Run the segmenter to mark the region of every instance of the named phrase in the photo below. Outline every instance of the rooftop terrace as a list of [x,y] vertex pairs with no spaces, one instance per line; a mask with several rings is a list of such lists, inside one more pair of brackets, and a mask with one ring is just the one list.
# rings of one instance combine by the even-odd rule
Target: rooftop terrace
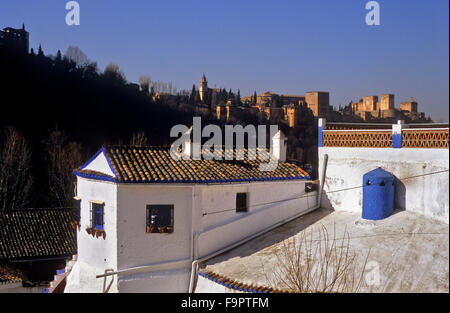
[[[292,238],[299,238],[302,234],[323,225],[332,237],[335,229],[336,238],[342,238],[347,230],[350,239],[349,244],[350,251],[356,253],[356,267],[366,268],[362,282],[360,292],[449,292],[449,229],[446,223],[424,217],[423,215],[407,211],[395,211],[393,215],[381,221],[371,221],[361,220],[360,214],[342,211],[334,211],[323,209],[319,209],[246,243],[205,263],[201,271],[209,274],[214,273],[230,281],[234,280],[248,285],[267,286],[276,289],[283,289],[287,288],[273,274],[274,270],[280,267],[279,257],[282,257],[283,243]],[[366,277],[370,270],[367,265],[372,264],[378,263],[380,276],[379,284],[368,286]],[[196,292],[211,292],[211,285],[200,279]],[[313,240],[318,240],[318,232],[313,232]],[[369,252],[368,263],[364,263]]]

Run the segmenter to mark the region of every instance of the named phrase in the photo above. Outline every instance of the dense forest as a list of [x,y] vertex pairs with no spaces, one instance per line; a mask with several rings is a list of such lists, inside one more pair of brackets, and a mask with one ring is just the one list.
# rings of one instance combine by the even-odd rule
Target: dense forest
[[136,142],[158,145],[168,144],[171,127],[176,124],[192,124],[192,114],[172,109],[162,103],[151,101],[150,97],[134,85],[128,83],[117,65],[111,64],[101,73],[95,62],[62,56],[60,52],[54,57],[46,56],[40,46],[37,53],[23,54],[0,47],[0,108],[0,209],[8,209],[28,207],[63,206],[70,205],[73,194],[73,178],[72,170],[82,164],[97,150],[104,144],[116,144]]
[[[205,104],[198,103],[198,89],[193,86],[192,91],[178,90],[170,83],[152,82],[149,76],[142,76],[137,84],[129,83],[117,64],[109,64],[102,72],[78,47],[69,47],[64,55],[59,51],[55,56],[46,56],[40,46],[37,52],[21,53],[0,46],[0,192],[0,209],[13,209],[35,207],[63,207],[72,205],[75,179],[72,171],[81,165],[104,144],[168,145],[172,140],[169,136],[171,127],[177,124],[191,125],[193,116],[199,114],[195,109]],[[316,136],[312,119],[306,118],[300,127],[289,129],[280,125],[289,137],[288,152],[290,156],[303,162],[315,159],[315,149]],[[240,90],[236,94],[223,88],[212,95],[208,102],[219,104],[232,100],[240,101]],[[223,121],[217,121],[211,111],[202,112],[202,124],[218,124],[223,127]],[[258,124],[255,116],[244,116],[242,120],[227,121],[233,124]],[[157,92],[164,94],[171,94],[170,101],[163,97],[154,99]]]

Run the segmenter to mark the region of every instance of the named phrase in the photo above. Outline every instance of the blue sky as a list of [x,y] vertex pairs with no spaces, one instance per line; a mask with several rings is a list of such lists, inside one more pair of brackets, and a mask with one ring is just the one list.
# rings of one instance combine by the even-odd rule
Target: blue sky
[[65,22],[65,0],[15,0],[2,3],[0,10],[0,27],[20,27],[23,21],[30,32],[30,46],[35,48],[41,43],[46,54],[55,54],[58,49],[65,51],[70,44],[78,46],[103,69],[110,62],[118,63],[130,81],[137,81],[141,74],[150,75],[154,80],[171,81],[180,89],[190,89],[205,72],[211,86],[240,89],[242,96],[271,90],[278,93],[299,94],[312,90],[329,91],[332,104],[336,106],[358,100],[365,95],[396,94],[396,106],[413,96],[419,101],[419,110],[424,111],[435,119],[448,121],[449,107],[449,6],[448,0],[380,0],[381,25],[369,27],[365,23],[365,1],[357,0],[291,0],[270,1],[262,0],[140,0],[130,1],[108,0],[79,0],[81,11],[81,26],[67,26]]

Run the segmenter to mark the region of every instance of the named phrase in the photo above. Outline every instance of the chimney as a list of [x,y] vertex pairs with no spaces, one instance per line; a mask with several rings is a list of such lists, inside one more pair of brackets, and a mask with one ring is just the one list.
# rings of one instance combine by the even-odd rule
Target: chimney
[[287,139],[284,134],[280,129],[272,138],[272,145],[271,149],[272,153],[275,158],[276,159],[281,162],[285,162],[286,160],[287,148]]
[[193,129],[193,127],[191,127],[187,132],[183,134],[184,141],[183,143],[183,147],[182,156],[184,160],[188,160],[191,159],[193,152],[193,145],[191,141],[191,136]]

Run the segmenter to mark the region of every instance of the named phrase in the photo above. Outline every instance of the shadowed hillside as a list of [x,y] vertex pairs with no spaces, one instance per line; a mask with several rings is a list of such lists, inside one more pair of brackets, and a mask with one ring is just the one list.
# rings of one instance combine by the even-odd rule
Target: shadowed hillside
[[[176,111],[159,102],[152,102],[150,97],[139,90],[138,86],[127,82],[120,71],[108,70],[99,72],[95,63],[87,63],[79,65],[59,54],[55,57],[47,57],[40,48],[37,54],[26,54],[8,50],[0,46],[0,151],[4,152],[0,161],[0,198],[17,198],[13,195],[26,192],[28,201],[21,201],[24,206],[50,206],[67,205],[71,198],[71,189],[72,169],[83,162],[104,144],[129,143],[134,134],[140,133],[150,145],[161,145],[170,143],[170,128],[176,124],[192,124],[192,114]],[[13,202],[4,200],[4,209],[19,206]],[[52,190],[57,181],[65,191]],[[11,187],[12,183],[17,181],[22,182]],[[23,157],[28,162],[19,162]],[[1,197],[1,193],[10,195]],[[61,197],[60,193],[68,193]],[[26,171],[22,170],[22,163]]]

